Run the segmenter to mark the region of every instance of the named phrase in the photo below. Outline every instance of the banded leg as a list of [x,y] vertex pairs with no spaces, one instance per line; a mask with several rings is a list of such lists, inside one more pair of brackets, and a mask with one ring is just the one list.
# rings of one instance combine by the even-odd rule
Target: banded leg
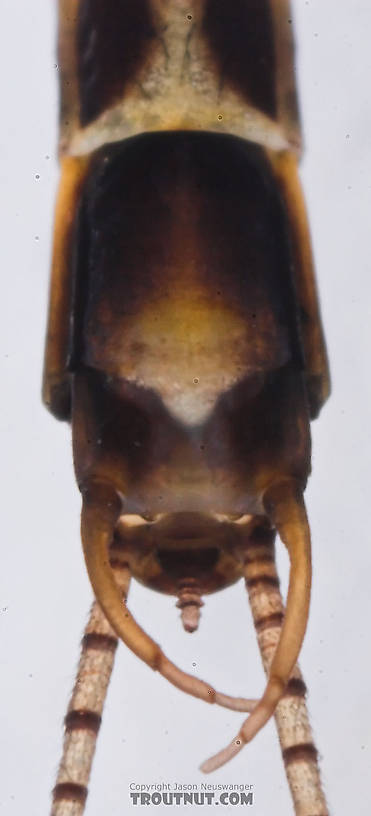
[[[328,809],[324,793],[322,789],[317,751],[314,744],[305,698],[306,687],[297,664],[293,671],[285,693],[274,713],[287,777],[293,799],[296,816],[328,816]],[[284,610],[274,558],[274,533],[269,532],[266,538],[254,541],[249,548],[245,566],[245,579],[264,669],[268,676],[279,639],[284,614]]]
[[[97,602],[94,602],[82,642],[81,655],[75,683],[65,721],[65,734],[62,759],[60,765],[54,790],[51,816],[82,816],[85,806],[88,791],[87,787],[89,780],[103,708],[113,667],[115,653],[118,640]],[[115,579],[125,599],[127,596],[131,574],[126,566],[115,567]]]
[[277,705],[284,693],[301,649],[307,623],[309,608],[311,581],[311,555],[310,534],[301,487],[297,481],[285,478],[276,481],[264,492],[263,501],[268,520],[278,531],[281,539],[288,549],[290,560],[290,573],[285,616],[271,666],[265,691],[249,717],[243,724],[234,740],[226,747],[202,764],[201,770],[208,773],[217,769],[235,756],[245,744],[249,743],[274,713]]

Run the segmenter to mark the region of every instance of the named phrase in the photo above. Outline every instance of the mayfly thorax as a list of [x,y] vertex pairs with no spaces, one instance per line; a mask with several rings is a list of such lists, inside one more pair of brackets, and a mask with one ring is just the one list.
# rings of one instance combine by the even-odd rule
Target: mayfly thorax
[[[117,636],[163,677],[193,696],[249,714],[231,745],[202,766],[206,772],[219,767],[249,742],[275,712],[286,706],[286,723],[300,710],[300,728],[279,731],[290,783],[295,788],[304,757],[307,775],[306,810],[295,800],[298,814],[322,816],[327,812],[319,783],[317,759],[306,718],[303,681],[296,666],[307,623],[311,578],[310,537],[303,496],[310,469],[310,420],[317,416],[329,392],[329,377],[315,283],[307,221],[298,175],[300,128],[296,99],[290,7],[287,0],[189,0],[79,0],[60,0],[59,59],[61,79],[61,180],[57,204],[43,398],[55,417],[71,421],[76,478],[82,495],[82,540],[87,568],[97,601],[84,638],[82,659],[111,661]],[[131,575],[150,588],[175,596],[185,630],[195,631],[206,596],[245,577],[268,680],[261,700],[232,698],[178,669],[137,623],[125,603]],[[54,793],[53,814],[81,813],[106,689],[103,683],[95,710],[80,688],[67,713],[65,754]],[[289,551],[291,567],[285,615],[279,593],[272,546],[276,531]],[[80,777],[71,763],[71,735],[80,734],[84,769]],[[264,632],[273,630],[275,643],[264,644]]]

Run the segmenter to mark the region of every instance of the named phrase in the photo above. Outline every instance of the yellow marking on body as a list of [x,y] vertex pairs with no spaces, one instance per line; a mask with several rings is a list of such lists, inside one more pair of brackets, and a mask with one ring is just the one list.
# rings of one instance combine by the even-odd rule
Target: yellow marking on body
[[272,320],[267,308],[248,320],[245,314],[208,296],[206,292],[193,291],[186,293],[183,284],[166,299],[156,298],[147,304],[136,314],[127,316],[122,327],[118,325],[113,338],[114,357],[108,365],[111,371],[113,362],[115,375],[143,387],[153,389],[160,396],[171,414],[187,425],[200,424],[211,412],[219,396],[246,377],[271,367],[278,346],[272,340],[272,328],[268,338],[263,325],[272,326]]

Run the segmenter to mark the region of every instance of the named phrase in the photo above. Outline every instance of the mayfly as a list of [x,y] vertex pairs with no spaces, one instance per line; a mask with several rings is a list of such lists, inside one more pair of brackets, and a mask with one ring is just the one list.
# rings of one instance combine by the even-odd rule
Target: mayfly
[[[202,765],[210,773],[235,756],[275,713],[287,772],[297,814],[323,816],[327,813],[305,705],[305,686],[296,663],[307,624],[311,579],[310,537],[303,496],[310,469],[310,420],[317,416],[329,393],[329,376],[315,284],[307,220],[298,174],[301,142],[294,73],[291,17],[288,0],[177,0],[59,0],[59,61],[61,80],[61,180],[57,203],[44,380],[44,401],[57,418],[71,421],[76,478],[82,495],[82,540],[87,569],[97,599],[85,633],[78,677],[66,719],[65,747],[53,799],[53,816],[83,813],[93,753],[118,637],[139,657],[181,690],[207,702],[248,714],[231,744]],[[196,631],[204,596],[245,578],[268,682],[260,700],[233,698],[177,668],[135,620],[126,603],[131,576],[152,589],[176,596],[185,630]],[[279,591],[273,550],[276,531],[287,548],[292,565],[285,613]]]

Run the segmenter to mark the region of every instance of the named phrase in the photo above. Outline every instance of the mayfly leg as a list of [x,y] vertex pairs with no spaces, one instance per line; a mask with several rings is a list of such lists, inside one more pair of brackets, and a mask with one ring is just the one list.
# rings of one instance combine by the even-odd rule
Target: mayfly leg
[[[328,809],[321,781],[317,750],[314,743],[306,701],[306,687],[299,666],[295,665],[284,696],[276,708],[275,719],[286,773],[295,806],[295,811],[302,816],[328,816]],[[275,562],[274,533],[270,532],[264,540],[252,541],[247,556],[245,567],[245,580],[259,647],[265,672],[268,676],[279,639],[284,613],[284,609]]]
[[[98,603],[94,601],[82,640],[80,659],[73,690],[65,719],[65,733],[62,758],[60,764],[54,789],[51,816],[82,816],[87,798],[89,781],[103,709],[113,668],[118,639],[104,615]],[[130,573],[126,566],[115,566],[115,578],[124,598],[127,598],[130,582]]]

